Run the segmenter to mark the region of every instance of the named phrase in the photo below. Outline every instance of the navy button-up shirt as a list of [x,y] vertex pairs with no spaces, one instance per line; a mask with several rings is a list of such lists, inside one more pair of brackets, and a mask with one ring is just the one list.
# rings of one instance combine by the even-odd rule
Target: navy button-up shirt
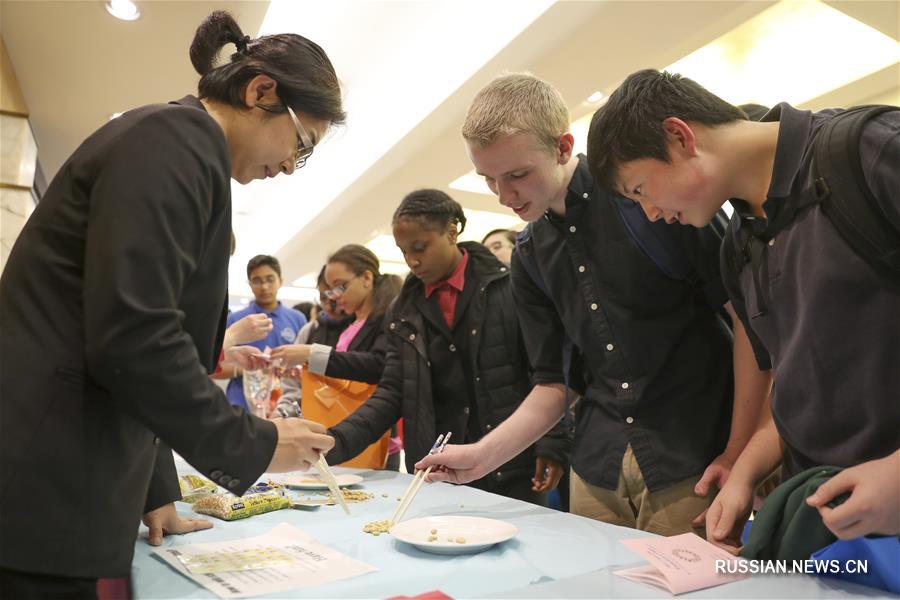
[[[677,244],[695,271],[690,281],[668,278],[629,236],[614,203],[614,197],[594,183],[583,156],[568,186],[565,218],[552,215],[533,223],[531,238],[521,240],[512,262],[512,281],[524,337],[534,372],[533,383],[564,383],[562,348],[566,334],[578,348],[571,371],[584,380],[584,395],[576,410],[576,428],[572,468],[589,483],[607,489],[616,489],[626,444],[631,444],[648,488],[654,492],[700,473],[723,450],[729,434],[732,402],[731,334],[717,312],[727,300],[718,267],[720,235],[711,229],[670,224]],[[545,285],[536,284],[521,261],[521,252],[532,252]]]

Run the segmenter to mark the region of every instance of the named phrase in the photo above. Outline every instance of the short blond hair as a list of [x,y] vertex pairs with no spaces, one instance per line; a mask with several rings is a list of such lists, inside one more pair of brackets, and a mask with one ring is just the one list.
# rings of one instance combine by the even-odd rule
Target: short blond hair
[[486,147],[495,141],[498,136],[526,132],[534,134],[540,145],[550,149],[555,148],[558,138],[569,130],[570,121],[568,109],[560,92],[553,86],[529,73],[506,73],[497,77],[479,91],[469,108],[461,132],[466,141],[480,148]]

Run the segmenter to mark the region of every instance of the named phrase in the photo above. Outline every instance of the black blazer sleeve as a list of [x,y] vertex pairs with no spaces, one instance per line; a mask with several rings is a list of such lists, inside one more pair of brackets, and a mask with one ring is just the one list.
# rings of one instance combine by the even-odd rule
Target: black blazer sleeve
[[195,275],[199,258],[203,256],[210,218],[214,211],[229,210],[230,163],[226,142],[220,129],[206,113],[195,108],[179,107],[153,113],[137,124],[132,135],[123,136],[102,159],[90,197],[84,280],[84,311],[86,360],[91,376],[119,402],[119,408],[141,422],[201,472],[211,476],[237,494],[246,490],[268,466],[278,438],[274,425],[230,406],[219,388],[207,376],[190,335],[181,327],[186,315],[178,309],[186,281]]
[[150,484],[145,502],[144,513],[150,512],[165,505],[182,499],[177,471],[174,462],[174,458],[170,449],[160,442],[158,449]]
[[329,463],[340,463],[352,459],[381,437],[402,415],[403,365],[398,342],[391,337],[381,332],[381,342],[386,349],[385,362],[382,376],[373,395],[355,411],[340,423],[328,430],[335,439],[335,445],[328,455]]

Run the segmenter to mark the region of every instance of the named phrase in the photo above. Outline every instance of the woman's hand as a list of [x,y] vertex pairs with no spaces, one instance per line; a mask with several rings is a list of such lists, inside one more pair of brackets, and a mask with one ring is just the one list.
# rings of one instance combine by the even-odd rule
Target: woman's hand
[[283,359],[285,367],[290,367],[307,364],[311,352],[312,346],[307,344],[292,344],[288,345],[279,346],[272,350],[271,354],[272,360]]
[[179,517],[176,511],[174,503],[170,503],[143,515],[143,522],[149,529],[149,545],[157,546],[161,545],[164,535],[181,534],[212,528],[213,524],[205,519]]
[[260,340],[266,337],[273,327],[272,320],[266,314],[259,313],[246,316],[231,325],[226,331],[222,349],[227,350],[232,347]]
[[271,362],[271,358],[257,348],[250,346],[235,346],[225,350],[224,355],[223,364],[230,364],[235,365],[244,370],[253,370],[261,368]]

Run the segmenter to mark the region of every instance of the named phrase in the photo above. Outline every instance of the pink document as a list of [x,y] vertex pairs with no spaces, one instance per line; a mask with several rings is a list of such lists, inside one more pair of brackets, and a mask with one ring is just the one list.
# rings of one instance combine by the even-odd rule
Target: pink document
[[[644,566],[615,571],[614,574],[631,580],[656,586],[675,594],[679,594],[719,585],[747,578],[747,574],[726,574],[725,565],[734,563],[741,560],[692,533],[676,536],[620,540],[629,549],[644,556],[651,564]],[[737,570],[731,567],[732,572]]]

